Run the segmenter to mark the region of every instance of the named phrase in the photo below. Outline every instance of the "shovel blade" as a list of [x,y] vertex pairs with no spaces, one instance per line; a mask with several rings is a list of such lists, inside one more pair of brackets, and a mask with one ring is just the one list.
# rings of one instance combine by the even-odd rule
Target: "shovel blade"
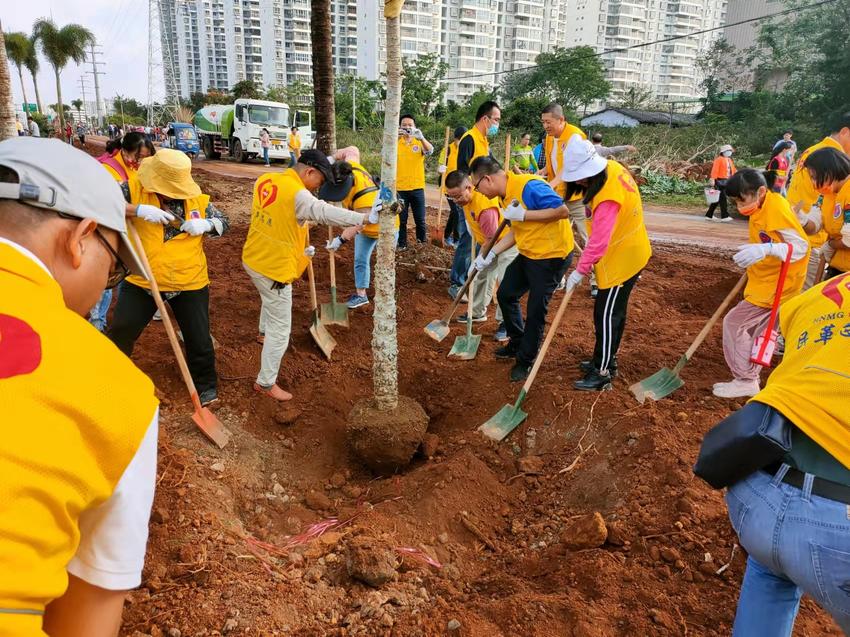
[[348,309],[345,305],[334,302],[321,304],[321,311],[320,322],[324,325],[339,325],[345,327],[349,327]]
[[481,335],[466,335],[457,337],[448,356],[456,358],[460,360],[470,360],[474,359],[481,341]]
[[527,415],[520,407],[516,405],[506,404],[492,417],[478,428],[484,435],[493,440],[501,441],[526,419]]
[[333,351],[337,344],[337,343],[333,337],[315,315],[313,323],[310,328],[310,332],[314,340],[329,361]]
[[444,246],[444,235],[442,230],[438,228],[431,228],[430,239],[432,245],[440,247]]
[[214,414],[207,407],[200,407],[192,414],[192,419],[205,436],[220,448],[224,448],[228,444],[231,434]]
[[440,319],[436,319],[425,326],[424,330],[427,335],[435,341],[440,342],[448,336],[450,332],[450,328],[448,323]]
[[676,372],[668,368],[663,368],[649,377],[631,386],[630,390],[641,404],[645,402],[647,398],[657,401],[669,395],[685,384]]

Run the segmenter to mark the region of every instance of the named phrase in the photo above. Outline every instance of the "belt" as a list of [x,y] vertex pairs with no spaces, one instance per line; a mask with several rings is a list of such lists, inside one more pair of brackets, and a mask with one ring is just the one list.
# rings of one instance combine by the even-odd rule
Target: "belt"
[[[846,504],[850,504],[850,486],[841,484],[815,476],[813,481],[811,493],[820,497],[840,502]],[[781,482],[800,489],[804,487],[805,473],[793,468],[789,468]],[[777,462],[763,469],[772,476],[778,472],[783,463]]]

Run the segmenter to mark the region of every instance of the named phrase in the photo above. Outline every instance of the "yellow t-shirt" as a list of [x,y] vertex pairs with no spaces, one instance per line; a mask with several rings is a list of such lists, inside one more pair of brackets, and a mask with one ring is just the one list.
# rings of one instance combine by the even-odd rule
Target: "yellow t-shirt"
[[816,286],[784,304],[780,313],[781,331],[785,338],[786,348],[782,361],[771,375],[766,387],[753,399],[772,406],[788,418],[805,433],[846,467],[850,467],[850,274],[844,274]]
[[[503,219],[497,198],[488,198],[477,191],[473,190],[471,202],[463,207],[464,215],[469,229],[474,237],[477,244],[483,246],[488,240],[484,233],[481,229],[478,222],[480,213],[488,209],[495,209],[498,215],[498,219],[497,223],[501,224]],[[499,236],[499,240],[509,231],[506,227]]]
[[296,133],[294,134],[290,133],[288,141],[288,144],[290,151],[294,151],[299,150],[300,152],[301,146],[301,140],[300,133]]
[[[762,206],[749,217],[749,231],[750,243],[780,243],[784,242],[778,230],[795,230],[802,238],[805,234],[796,216],[793,212],[787,200],[777,193],[768,192]],[[748,280],[744,293],[745,300],[754,305],[765,308],[771,308],[775,297],[779,276],[783,262],[775,257],[770,256],[747,268]],[[784,287],[781,304],[799,294],[805,281],[808,259],[804,258],[790,263]]]
[[606,184],[590,203],[591,216],[588,220],[588,230],[591,236],[593,232],[593,210],[604,201],[612,201],[620,205],[606,253],[595,265],[595,272],[598,284],[601,289],[608,289],[619,285],[632,278],[645,267],[652,253],[648,235],[644,222],[641,197],[637,185],[629,172],[620,163],[608,159]]
[[[850,180],[834,195],[825,197],[822,209],[823,227],[823,232],[831,239],[841,238],[841,230],[843,225],[850,222]],[[850,248],[837,249],[831,261],[830,266],[843,272],[850,272]]]
[[397,180],[396,187],[397,191],[409,191],[425,188],[425,148],[421,140],[411,138],[409,142],[405,137],[400,137],[398,141]]
[[[793,210],[799,207],[803,212],[807,212],[816,202],[820,195],[815,188],[808,171],[804,166],[804,162],[813,152],[825,148],[833,148],[843,152],[841,145],[830,137],[826,137],[820,142],[808,148],[800,155],[787,192],[787,198]],[[821,247],[828,237],[826,231],[822,230],[813,235],[807,235],[808,242],[814,247]],[[824,202],[828,205],[832,202]]]
[[[545,139],[544,148],[546,159],[546,168],[548,180],[550,182],[557,176],[562,174],[564,152],[571,137],[577,134],[583,139],[587,139],[586,134],[578,128],[566,122],[565,126],[561,134],[557,139],[547,134]],[[563,198],[566,193],[566,183],[561,183],[554,190]],[[576,194],[569,200],[573,201],[581,198],[582,194]]]

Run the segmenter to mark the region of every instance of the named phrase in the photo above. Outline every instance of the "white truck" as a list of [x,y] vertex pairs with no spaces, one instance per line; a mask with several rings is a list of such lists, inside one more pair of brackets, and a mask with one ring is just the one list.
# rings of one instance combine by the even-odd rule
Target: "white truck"
[[298,126],[303,148],[309,148],[313,141],[311,111],[301,110],[291,114],[289,106],[284,103],[251,99],[238,99],[231,105],[208,105],[196,112],[193,122],[198,134],[201,148],[207,159],[217,159],[224,155],[229,155],[239,163],[263,155],[259,137],[263,127],[269,131],[271,139],[269,159],[286,159],[290,157],[288,144],[291,127]]

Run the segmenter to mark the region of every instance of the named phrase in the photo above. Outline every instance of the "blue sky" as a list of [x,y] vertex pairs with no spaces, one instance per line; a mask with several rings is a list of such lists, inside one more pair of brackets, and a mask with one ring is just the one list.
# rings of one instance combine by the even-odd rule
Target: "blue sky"
[[[0,4],[0,19],[4,31],[20,31],[31,33],[33,22],[42,17],[52,17],[59,26],[73,22],[86,26],[94,33],[104,53],[99,59],[107,64],[98,68],[106,74],[100,76],[101,93],[104,98],[113,97],[118,94],[147,101],[147,51],[148,17],[146,0],[4,0]],[[91,65],[86,63],[82,69],[71,62],[61,74],[63,98],[66,103],[82,97],[79,80],[84,71],[91,71]],[[56,103],[55,78],[52,67],[40,56],[41,69],[38,78],[42,101],[46,104]],[[21,88],[16,67],[11,66],[13,94],[16,106],[22,102]],[[31,77],[25,69],[24,79],[28,100],[35,101]],[[94,92],[92,74],[86,74],[86,98],[93,100]]]

